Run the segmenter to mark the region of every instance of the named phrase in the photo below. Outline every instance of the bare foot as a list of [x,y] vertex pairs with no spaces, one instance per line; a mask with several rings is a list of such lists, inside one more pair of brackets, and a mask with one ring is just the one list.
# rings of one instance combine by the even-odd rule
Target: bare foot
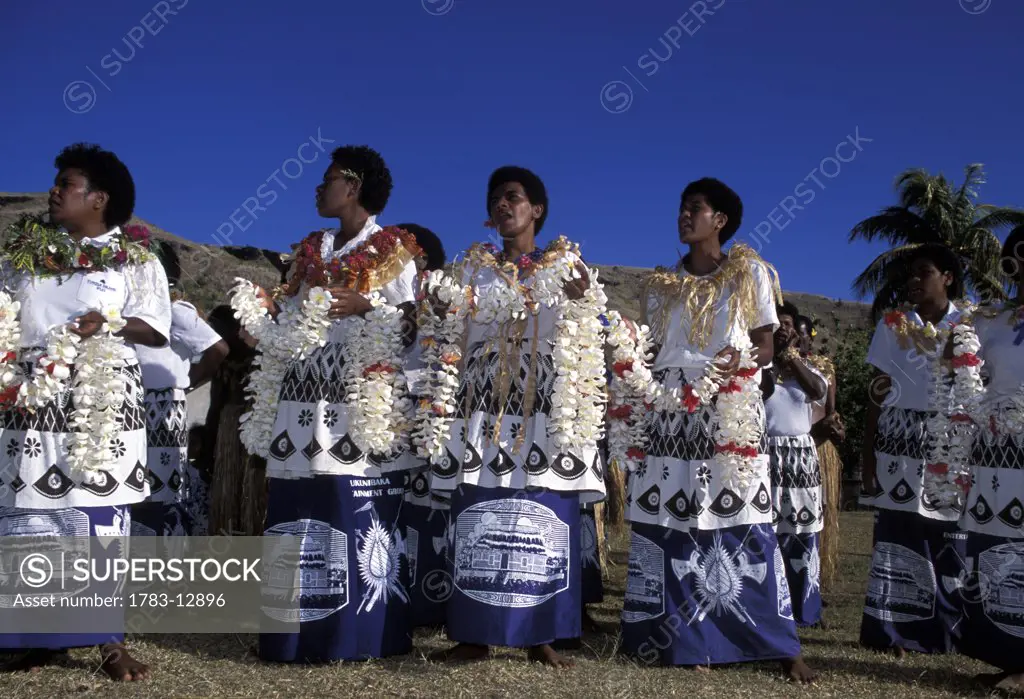
[[574,665],[573,661],[559,654],[547,644],[531,647],[528,651],[528,656],[530,660],[543,663],[558,668],[568,668]]
[[809,684],[814,683],[817,678],[816,674],[805,662],[800,655],[796,657],[782,661],[782,667],[784,672],[791,681]]
[[696,665],[691,667],[693,671],[703,674],[711,673],[711,665]]
[[100,647],[100,652],[102,660],[101,668],[113,681],[139,681],[148,679],[151,669],[146,665],[132,658],[123,644],[106,644]]
[[489,648],[485,645],[479,645],[460,643],[455,646],[446,650],[434,652],[428,656],[428,660],[435,662],[459,662],[472,661],[486,659],[489,654]]
[[902,659],[906,657],[907,651],[903,647],[897,646],[892,647],[892,652],[897,659]]
[[1018,672],[1020,673],[1008,674],[1000,681],[995,686],[995,688],[1006,692],[1013,696],[1018,695],[1024,695],[1024,672]]
[[67,656],[67,650],[31,649],[16,659],[8,661],[0,665],[0,672],[25,672],[36,673],[43,667],[52,663],[58,658]]

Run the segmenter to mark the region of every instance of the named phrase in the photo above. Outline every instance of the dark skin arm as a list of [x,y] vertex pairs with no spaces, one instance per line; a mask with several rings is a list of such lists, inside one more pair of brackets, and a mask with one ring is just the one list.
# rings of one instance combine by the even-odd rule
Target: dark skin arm
[[192,364],[189,371],[190,386],[189,391],[194,390],[212,379],[222,363],[228,355],[230,350],[228,343],[224,340],[220,340],[206,350],[203,354],[199,362]]
[[[755,362],[762,368],[772,363],[774,356],[774,349],[773,330],[772,325],[768,325],[756,329],[750,332],[750,339],[754,347]],[[740,355],[735,348],[728,346],[715,355],[715,364],[725,379],[733,377],[739,369]]]
[[882,405],[891,388],[891,378],[886,374],[876,371],[875,376],[869,385],[869,400],[866,411],[865,429],[863,441],[861,460],[862,464],[862,487],[866,492],[873,493],[878,489],[876,474],[877,466],[874,445]]
[[799,340],[798,333],[794,329],[782,327],[776,332],[774,337],[776,353],[780,370],[787,371],[792,374],[811,402],[820,400],[826,396],[827,384],[813,372],[807,364],[801,360],[795,350]]
[[[125,318],[126,326],[116,334],[127,342],[139,345],[155,347],[162,347],[167,343],[167,339],[143,320],[136,318]],[[103,315],[96,311],[91,311],[75,319],[70,330],[86,340],[99,332],[105,321]]]

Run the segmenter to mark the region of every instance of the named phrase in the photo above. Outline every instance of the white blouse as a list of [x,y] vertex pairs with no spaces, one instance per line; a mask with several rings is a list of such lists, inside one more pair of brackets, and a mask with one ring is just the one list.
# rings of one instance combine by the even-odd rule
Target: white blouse
[[199,315],[195,307],[184,301],[177,301],[172,304],[172,319],[170,330],[169,344],[159,348],[143,346],[135,346],[141,368],[144,387],[148,390],[159,390],[167,388],[187,389],[190,385],[189,373],[193,359],[200,356],[208,349],[222,339]]
[[825,394],[820,400],[812,401],[796,379],[788,376],[781,384],[777,384],[773,393],[765,402],[766,424],[766,432],[769,437],[780,436],[801,436],[809,434],[814,423],[816,409],[823,409],[827,398],[827,382],[824,376],[813,367],[808,367],[814,376],[818,377],[826,390]]
[[[882,406],[910,410],[925,411],[929,410],[928,390],[931,379],[928,358],[914,347],[913,342],[909,342],[907,348],[900,347],[897,337],[882,319],[878,323],[868,351],[866,361],[891,378],[892,387]],[[960,318],[960,310],[950,301],[946,314],[937,326],[938,330],[945,330]],[[920,327],[925,324],[916,311],[912,310],[907,313],[908,322]]]
[[1013,309],[1004,311],[994,318],[986,318],[976,315],[975,326],[981,346],[979,357],[985,361],[982,371],[989,376],[984,398],[985,402],[997,402],[1017,394],[1024,381],[1024,324],[1012,321]]
[[[710,340],[706,348],[702,349],[690,343],[691,320],[682,304],[677,304],[671,313],[660,350],[652,368],[656,371],[672,367],[681,367],[690,380],[702,371],[717,353],[729,346],[734,346],[738,337],[747,336],[754,329],[770,326],[773,331],[779,327],[773,285],[768,271],[762,264],[751,261],[751,266],[756,285],[757,305],[755,319],[752,327],[745,327],[741,313],[729,324],[729,300],[731,291],[722,294],[715,308],[715,315]],[[653,293],[648,300],[647,318],[655,318],[665,300]],[[684,277],[692,275],[684,269],[681,273]]]
[[[90,272],[84,270],[61,276],[36,277],[22,273],[16,273],[4,282],[21,304],[21,347],[26,348],[43,347],[49,329],[56,325],[67,324],[92,310],[100,311],[106,307],[118,308],[124,318],[139,318],[167,339],[170,335],[171,306],[166,275],[160,261],[154,258],[140,265],[125,265],[119,269]],[[116,227],[104,235],[81,240],[81,245],[106,246],[121,230]],[[123,351],[126,359],[135,359],[134,345],[126,344]]]

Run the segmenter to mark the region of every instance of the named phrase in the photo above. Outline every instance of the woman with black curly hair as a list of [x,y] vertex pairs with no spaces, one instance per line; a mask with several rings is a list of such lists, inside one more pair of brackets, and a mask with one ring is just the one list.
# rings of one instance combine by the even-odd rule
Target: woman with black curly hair
[[[18,383],[4,385],[0,423],[7,458],[0,473],[0,537],[39,534],[67,537],[128,536],[131,508],[151,494],[147,476],[147,443],[143,385],[136,346],[164,346],[170,334],[171,308],[165,272],[149,248],[148,230],[128,225],[135,203],[135,187],[129,170],[115,154],[93,145],[77,144],[64,149],[56,158],[57,175],[48,200],[49,222],[30,220],[9,235],[0,257],[4,290],[19,304],[20,346],[4,348],[2,355],[15,354],[24,372]],[[100,645],[103,671],[114,680],[144,680],[150,669],[127,654],[123,633],[20,633],[8,626],[0,635],[0,649],[35,649],[9,667],[30,670],[48,662],[55,651],[76,647]],[[123,400],[118,408],[88,411],[82,408],[111,396],[114,383],[123,388]],[[95,627],[97,616],[75,622],[75,610],[60,609],[68,628]],[[124,623],[121,609],[104,618],[109,628]],[[88,592],[109,595],[102,582],[92,581]],[[45,586],[25,593],[49,595],[55,591]],[[79,338],[74,344],[60,337],[65,329]],[[123,329],[112,332],[118,314],[124,321]],[[118,358],[115,365],[104,367],[108,358]],[[92,548],[92,556],[110,556]]]
[[[460,286],[471,289],[477,309],[451,341],[465,348],[458,372],[454,413],[432,468],[430,487],[440,497],[451,500],[451,535],[448,555],[453,583],[447,606],[447,636],[458,644],[431,657],[437,660],[455,661],[485,659],[491,646],[526,648],[528,659],[561,668],[573,662],[554,650],[556,640],[580,638],[582,602],[580,505],[603,500],[605,489],[596,435],[586,427],[596,415],[599,429],[605,400],[603,337],[593,338],[590,329],[601,328],[592,302],[603,297],[582,260],[577,247],[561,236],[542,248],[536,241],[548,215],[548,194],[540,177],[524,167],[506,166],[496,169],[488,179],[485,197],[488,225],[496,229],[502,244],[477,243],[467,251],[453,273]],[[564,386],[566,346],[571,341],[584,349],[571,369],[577,371],[574,426],[585,431],[575,439],[560,440],[558,413],[568,405]],[[559,322],[560,316],[579,308],[578,334],[570,341]],[[600,379],[600,388],[589,381],[595,369]]]
[[[631,523],[629,574],[622,616],[623,650],[650,663],[693,667],[758,660],[779,660],[790,679],[810,683],[816,676],[802,659],[781,551],[772,523],[771,485],[765,443],[765,419],[761,387],[763,368],[772,363],[781,291],[775,270],[749,247],[738,243],[723,252],[723,247],[739,229],[743,208],[739,195],[719,179],[705,178],[689,183],[679,197],[678,239],[690,249],[673,272],[657,271],[647,280],[642,311],[657,350],[651,374],[664,393],[652,413],[648,447],[630,477],[628,518]],[[711,376],[720,383],[707,387]]]
[[[415,465],[399,441],[385,453],[377,453],[367,435],[381,426],[360,417],[363,404],[350,401],[353,390],[377,376],[400,375],[401,366],[380,365],[387,357],[352,357],[350,351],[355,339],[367,334],[365,317],[375,308],[370,299],[391,311],[412,315],[420,249],[413,235],[397,228],[381,228],[375,221],[388,202],[392,187],[392,176],[380,154],[364,145],[336,148],[315,198],[319,215],[339,220],[339,227],[313,232],[298,245],[287,282],[279,289],[276,302],[261,296],[273,316],[281,320],[280,308],[296,309],[316,287],[331,293],[326,343],[288,365],[279,389],[275,420],[266,449],[269,486],[265,536],[295,536],[317,545],[323,573],[299,588],[298,633],[261,633],[259,647],[261,659],[279,662],[324,662],[373,658],[405,653],[411,649],[409,599],[406,584],[408,566],[401,561],[405,548],[398,519],[404,499],[404,471]],[[360,376],[352,379],[346,366],[352,361],[367,363]],[[270,618],[292,617],[294,610],[269,610]],[[388,407],[392,415],[402,410],[389,390]],[[406,347],[413,339],[409,323],[404,323]],[[284,314],[286,324],[295,315]]]
[[876,508],[873,558],[860,634],[860,644],[873,649],[896,652],[947,653],[958,649],[963,626],[963,611],[959,591],[943,581],[956,581],[963,577],[963,543],[956,530],[961,511],[936,505],[924,492],[925,450],[930,438],[925,425],[933,414],[928,390],[932,382],[929,357],[941,349],[952,325],[960,319],[960,311],[952,301],[964,292],[961,262],[949,248],[938,243],[919,246],[909,257],[907,287],[909,305],[887,312],[878,323],[868,351],[867,362],[876,369],[870,385],[862,457],[863,503]]

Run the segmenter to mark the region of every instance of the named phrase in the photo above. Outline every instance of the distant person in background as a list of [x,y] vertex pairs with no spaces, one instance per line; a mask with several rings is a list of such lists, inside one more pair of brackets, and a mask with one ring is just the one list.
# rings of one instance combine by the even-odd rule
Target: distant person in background
[[[444,626],[447,600],[452,591],[452,580],[447,567],[449,501],[432,496],[430,489],[430,464],[411,453],[408,457],[417,461],[418,466],[410,471],[406,487],[405,500],[398,519],[405,536],[410,575],[408,587],[412,626],[438,628]],[[397,227],[413,234],[424,253],[426,262],[416,284],[423,284],[425,275],[432,271],[442,269],[446,263],[446,254],[442,242],[434,232],[418,224],[404,223]],[[417,340],[406,351],[404,368],[414,411],[425,390],[430,369],[421,362],[422,346]]]
[[814,626],[821,620],[820,563],[819,535],[823,526],[821,475],[816,449],[811,434],[814,409],[826,402],[828,381],[799,354],[800,337],[796,328],[799,314],[793,303],[786,302],[776,310],[780,325],[774,334],[773,375],[777,386],[765,406],[774,526],[791,595],[793,618],[798,626]]
[[[54,397],[32,411],[19,409],[16,397],[5,393],[6,404],[0,410],[0,438],[5,456],[0,469],[0,536],[109,537],[121,540],[108,547],[90,545],[91,563],[111,565],[113,557],[124,561],[126,537],[130,535],[131,506],[146,499],[150,491],[146,478],[147,448],[143,382],[136,347],[163,347],[169,339],[172,314],[165,272],[149,248],[149,232],[138,226],[128,226],[135,204],[135,186],[128,168],[115,154],[92,145],[77,144],[64,149],[55,159],[57,174],[49,195],[49,224],[32,221],[7,239],[0,254],[3,287],[20,305],[20,346],[12,349],[30,378],[45,355],[50,329],[63,326],[86,341],[101,332],[107,320],[101,311],[116,309],[126,324],[116,335],[124,341],[115,370],[126,395],[115,414],[116,436],[105,440],[92,432],[85,459],[103,447],[113,458],[107,462],[73,462],[69,451],[78,435],[71,417],[79,410],[73,400],[75,381],[84,377],[85,359],[79,356]],[[34,633],[8,627],[0,630],[0,651],[29,651],[3,669],[33,671],[51,662],[54,655],[70,648],[100,646],[100,670],[117,682],[147,679],[151,668],[129,656],[122,633],[84,631],[102,614],[111,625],[123,624],[124,609],[85,609],[83,619],[75,609],[61,609],[68,626],[84,628],[81,633]],[[105,581],[91,580],[88,592],[107,597],[115,593]],[[26,587],[16,590],[27,597],[35,593],[49,597],[53,591]],[[55,370],[46,372],[58,382],[62,377]]]
[[247,454],[239,436],[239,419],[249,408],[244,390],[256,353],[242,337],[242,329],[230,305],[222,305],[215,308],[208,316],[209,325],[227,342],[230,351],[211,381],[209,407],[203,433],[204,445],[197,463],[211,465],[210,484],[210,515],[208,529],[210,535],[261,536],[263,531],[266,506],[266,463],[262,458]]
[[825,403],[815,403],[811,434],[815,442],[821,473],[824,522],[820,537],[822,606],[828,607],[825,596],[834,584],[839,565],[840,551],[839,514],[841,510],[844,473],[842,460],[836,445],[845,441],[845,428],[841,417],[836,408],[837,378],[834,364],[828,356],[815,350],[814,343],[816,332],[813,321],[805,316],[799,316],[796,326],[800,336],[799,351],[807,362],[828,380],[828,392]]
[[963,294],[963,275],[959,258],[944,245],[930,244],[915,248],[906,283],[910,305],[886,313],[877,326],[867,354],[867,363],[876,368],[869,390],[862,459],[863,503],[875,508],[874,551],[860,636],[861,644],[871,649],[892,651],[901,658],[907,650],[923,653],[947,653],[957,651],[964,626],[960,592],[945,585],[943,581],[964,579],[964,546],[957,534],[960,511],[940,508],[923,496],[926,446],[930,438],[925,427],[932,413],[928,394],[932,379],[928,355],[940,351],[952,325],[960,319],[960,311],[951,300]]
[[132,506],[132,535],[206,535],[209,505],[207,497],[208,486],[203,476],[188,460],[188,424],[186,391],[193,390],[210,380],[229,353],[228,344],[202,319],[194,306],[183,299],[177,288],[181,275],[180,259],[172,246],[163,242],[159,255],[170,286],[172,319],[169,344],[160,348],[140,346],[137,351],[146,393],[145,397],[148,445],[148,479],[151,493],[147,501]]

